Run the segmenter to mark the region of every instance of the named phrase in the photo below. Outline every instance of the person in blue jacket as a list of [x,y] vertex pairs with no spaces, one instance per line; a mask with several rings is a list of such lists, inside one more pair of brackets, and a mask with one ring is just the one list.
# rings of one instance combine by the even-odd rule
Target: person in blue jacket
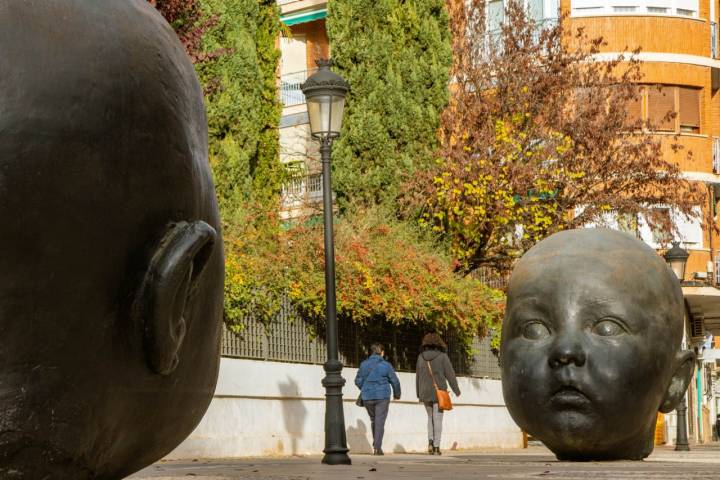
[[401,389],[399,380],[392,365],[384,359],[384,346],[380,343],[373,343],[370,348],[372,354],[362,362],[355,379],[355,384],[361,391],[361,397],[370,417],[373,440],[374,455],[383,455],[382,444],[384,433],[384,427],[389,410],[391,387],[394,399],[399,400],[401,396]]

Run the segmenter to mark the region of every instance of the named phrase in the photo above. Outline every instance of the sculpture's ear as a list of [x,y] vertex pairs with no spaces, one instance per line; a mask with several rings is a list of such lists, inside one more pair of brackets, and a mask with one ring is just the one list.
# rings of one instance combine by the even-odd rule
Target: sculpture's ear
[[695,353],[687,350],[678,352],[673,365],[674,369],[673,375],[659,411],[663,413],[668,413],[674,410],[684,395],[687,389],[693,375],[695,366]]
[[144,346],[147,360],[151,369],[161,375],[168,375],[175,370],[179,362],[178,353],[182,345],[187,328],[184,316],[187,301],[197,285],[197,281],[213,250],[217,234],[211,226],[201,220],[191,223],[181,222],[172,224],[154,253],[135,302],[134,312],[144,330]]

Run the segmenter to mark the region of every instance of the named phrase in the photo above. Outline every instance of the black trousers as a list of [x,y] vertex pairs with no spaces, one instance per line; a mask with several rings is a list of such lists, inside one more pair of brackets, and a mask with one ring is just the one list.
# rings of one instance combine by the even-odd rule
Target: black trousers
[[384,434],[384,427],[388,414],[390,401],[388,398],[383,400],[371,400],[363,401],[370,418],[373,437],[373,449],[382,449],[382,442]]

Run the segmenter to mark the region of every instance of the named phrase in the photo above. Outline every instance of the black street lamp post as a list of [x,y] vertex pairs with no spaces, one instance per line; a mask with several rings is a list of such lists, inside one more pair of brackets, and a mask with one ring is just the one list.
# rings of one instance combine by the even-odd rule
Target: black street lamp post
[[[679,242],[673,242],[672,248],[664,254],[664,258],[680,282],[683,283],[687,261],[689,257],[689,253],[679,246]],[[687,418],[686,416],[687,408],[685,396],[684,394],[676,410],[677,421],[676,422],[676,434],[675,451],[690,451],[687,433]]]
[[319,70],[302,84],[301,89],[306,98],[312,136],[319,141],[322,165],[323,181],[324,234],[325,258],[327,361],[323,366],[327,376],[321,381],[326,390],[325,435],[325,443],[323,463],[331,465],[350,465],[351,460],[348,454],[342,399],[342,391],[345,381],[341,374],[343,364],[339,361],[338,348],[338,326],[336,310],[335,267],[333,231],[333,208],[331,180],[331,154],[333,140],[339,136],[342,124],[345,99],[348,89],[348,84],[344,79],[330,70],[331,62],[327,60],[321,60],[317,62]]

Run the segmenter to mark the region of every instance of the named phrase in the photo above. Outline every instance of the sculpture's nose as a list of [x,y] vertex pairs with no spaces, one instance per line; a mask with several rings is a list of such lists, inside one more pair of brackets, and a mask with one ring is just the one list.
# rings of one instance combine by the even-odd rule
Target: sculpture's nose
[[577,335],[571,333],[567,333],[557,337],[554,343],[548,360],[551,367],[556,368],[567,365],[572,363],[579,367],[583,366],[586,361],[586,351]]

